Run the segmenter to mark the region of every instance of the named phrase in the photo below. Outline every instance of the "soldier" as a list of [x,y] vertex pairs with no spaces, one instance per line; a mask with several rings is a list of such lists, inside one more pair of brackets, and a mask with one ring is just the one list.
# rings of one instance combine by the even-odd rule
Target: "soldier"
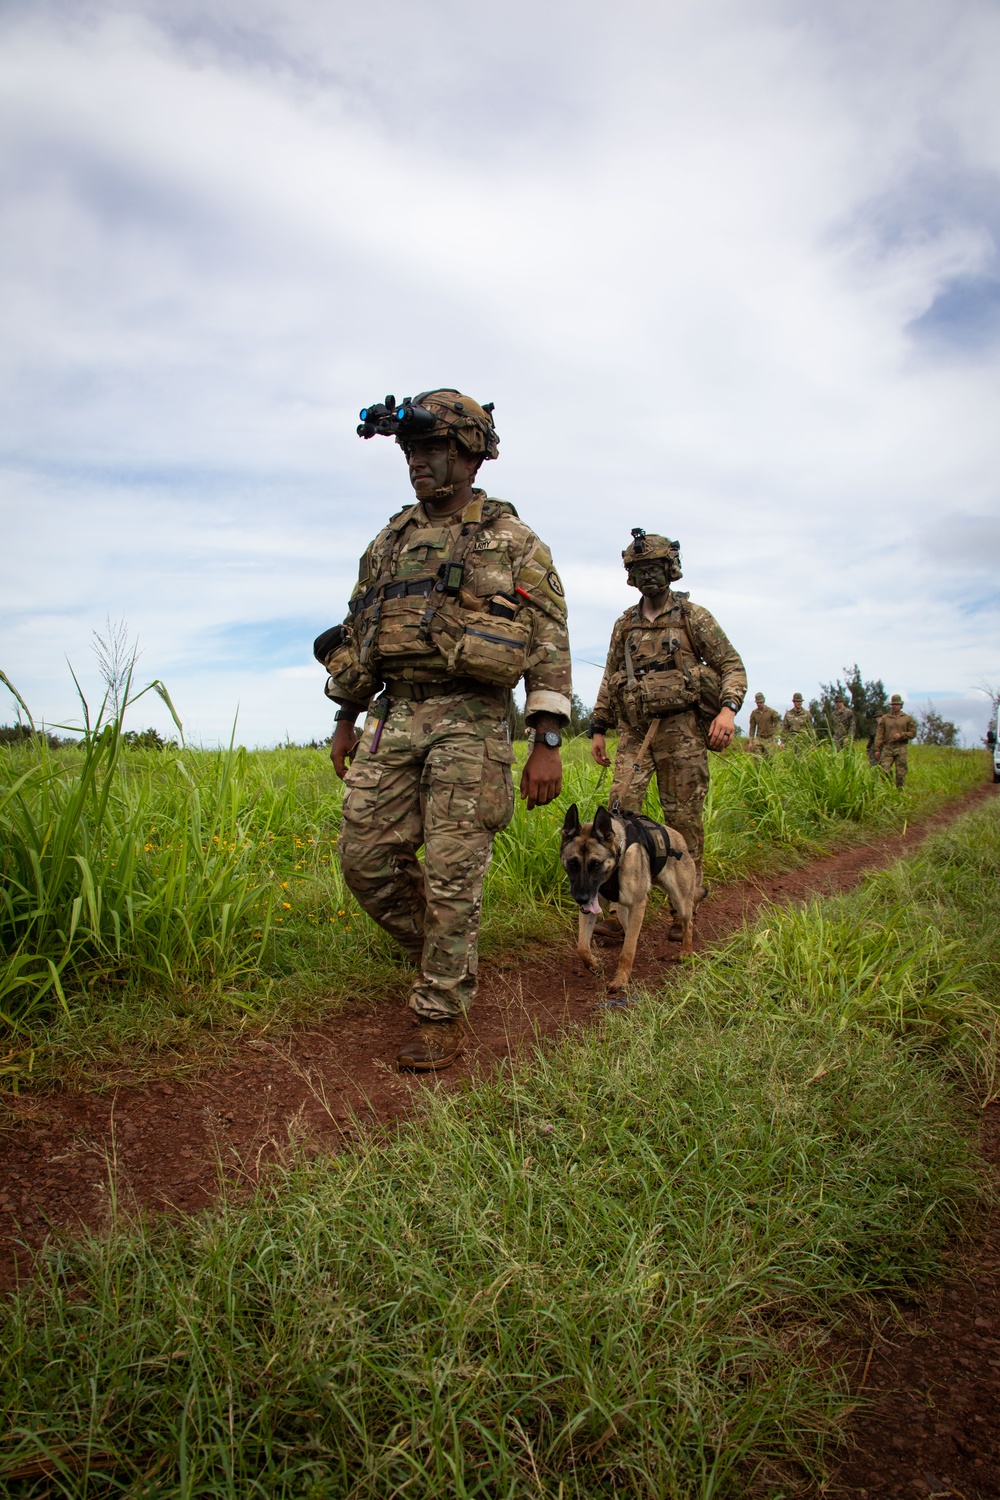
[[755,695],[756,708],[751,712],[749,727],[750,750],[766,755],[773,750],[777,742],[777,736],[781,723],[781,715],[774,709],[766,705],[764,693],[758,691]]
[[838,693],[835,698],[834,706],[831,713],[831,726],[833,738],[837,748],[843,748],[851,744],[855,736],[855,718],[853,709],[847,706],[843,693]]
[[[364,409],[359,436],[392,435],[403,450],[416,500],[393,516],[363,555],[348,618],[323,656],[330,675],[327,694],[340,704],[330,755],[345,787],[339,854],[344,877],[365,911],[393,936],[418,970],[409,1003],[416,1016],[416,1033],[396,1058],[400,1070],[433,1071],[447,1067],[463,1052],[463,1016],[476,994],[478,933],[482,887],[495,835],[513,816],[512,751],[507,724],[512,688],[523,676],[527,694],[525,717],[536,736],[519,784],[529,809],[549,803],[561,793],[560,728],[571,716],[571,680],[564,591],[548,549],[507,504],[472,486],[481,462],[496,458],[499,447],[491,410],[449,388]],[[380,690],[359,740],[354,724],[369,698]]]
[[790,745],[797,739],[803,744],[814,738],[815,732],[811,716],[803,707],[803,695],[797,691],[793,696],[793,706],[784,715],[781,728],[782,738],[786,745]]
[[899,693],[891,695],[889,712],[880,717],[877,724],[874,748],[876,762],[891,781],[894,777],[896,788],[904,787],[908,766],[908,743],[917,733],[917,724],[913,717],[903,712],[903,701]]
[[[700,882],[704,841],[702,808],[708,787],[707,745],[719,751],[731,744],[747,684],[742,660],[710,612],[690,602],[688,593],[671,590],[670,584],[681,578],[679,543],[635,528],[632,542],[622,554],[630,585],[642,593],[642,601],[627,610],[614,624],[604,675],[595,706],[592,754],[598,764],[607,767],[606,730],[617,724],[619,739],[609,803],[619,800],[623,811],[640,811],[654,769],[665,821],[682,834],[696,862]],[[653,723],[658,723],[638,770],[631,770]]]

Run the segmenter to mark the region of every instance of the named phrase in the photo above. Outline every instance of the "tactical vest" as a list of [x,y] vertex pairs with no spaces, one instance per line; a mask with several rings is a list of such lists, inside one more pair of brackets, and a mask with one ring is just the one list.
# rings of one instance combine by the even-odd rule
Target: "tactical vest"
[[335,662],[327,662],[334,697],[353,680],[370,687],[354,701],[370,696],[382,681],[399,679],[417,684],[462,678],[494,688],[513,688],[525,671],[532,626],[527,596],[516,589],[506,547],[490,547],[481,534],[503,516],[518,514],[509,502],[483,498],[479,518],[463,522],[456,537],[457,518],[450,526],[424,522],[416,504],[399,513],[362,558],[359,581],[368,586],[352,598],[345,642]]
[[[671,857],[680,861],[683,857],[682,851],[672,848],[668,828],[641,814],[629,812],[620,815],[625,826],[625,849],[636,843],[643,844],[649,860],[651,880],[655,880]],[[607,900],[615,902],[619,901],[619,867],[617,865],[599,891]]]
[[688,623],[690,611],[687,594],[674,593],[668,617],[651,622],[641,616],[641,604],[635,608],[624,634],[624,665],[612,677],[610,685],[612,697],[627,722],[635,729],[642,729],[654,719],[666,717],[697,706],[703,718],[714,718],[720,707],[721,682],[717,673],[701,660],[701,653],[695,648]]

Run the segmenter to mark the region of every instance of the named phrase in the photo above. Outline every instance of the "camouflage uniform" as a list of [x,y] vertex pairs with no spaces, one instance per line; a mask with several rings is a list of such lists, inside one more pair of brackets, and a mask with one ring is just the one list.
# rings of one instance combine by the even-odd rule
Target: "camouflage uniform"
[[[705,609],[689,602],[688,593],[669,590],[666,605],[653,623],[643,617],[641,603],[627,610],[614,625],[603,678],[594,709],[594,723],[619,726],[619,738],[609,802],[613,805],[637,756],[654,715],[643,718],[628,710],[626,643],[638,678],[677,654],[684,655],[697,672],[703,662],[716,674],[715,690],[722,699],[731,699],[739,710],[746,692],[747,682],[742,659],[712,615]],[[702,809],[709,783],[705,715],[696,705],[663,715],[643,764],[634,773],[621,804],[624,811],[640,811],[654,770],[665,821],[683,835],[697,863],[700,877],[704,840]]]
[[756,694],[756,706],[751,713],[749,724],[749,737],[751,750],[766,755],[774,749],[781,722],[781,715],[765,703],[763,694]]
[[[916,722],[912,716],[902,711],[902,700],[894,695],[889,712],[880,717],[877,724],[874,747],[875,759],[881,770],[900,788],[904,786],[908,768],[908,742],[916,736],[918,729]],[[896,735],[904,736],[899,740],[893,740]]]
[[800,744],[807,743],[815,738],[815,730],[810,713],[801,706],[801,696],[796,700],[798,705],[787,710],[782,720],[781,729],[782,738],[786,745],[798,740]]
[[[476,490],[464,510],[441,520],[416,503],[396,514],[363,555],[347,628],[353,633],[354,667],[361,658],[378,688],[384,682],[389,711],[376,752],[371,749],[378,719],[370,712],[359,749],[346,776],[339,854],[344,876],[364,910],[392,935],[420,969],[408,1003],[422,1020],[453,1020],[469,1007],[477,990],[477,942],[483,881],[495,833],[509,822],[513,811],[512,752],[507,726],[511,690],[502,684],[510,659],[521,660],[527,695],[525,715],[544,712],[569,720],[571,679],[564,593],[548,550],[511,507]],[[422,584],[439,576],[440,565],[459,554],[464,543],[462,590],[452,598]],[[349,699],[356,690],[349,670],[343,681],[333,676],[329,695]],[[426,855],[422,866],[415,856],[422,844]]]
[[838,707],[835,703],[831,711],[831,726],[833,738],[836,746],[841,748],[852,743],[855,736],[855,720],[854,711],[845,704]]

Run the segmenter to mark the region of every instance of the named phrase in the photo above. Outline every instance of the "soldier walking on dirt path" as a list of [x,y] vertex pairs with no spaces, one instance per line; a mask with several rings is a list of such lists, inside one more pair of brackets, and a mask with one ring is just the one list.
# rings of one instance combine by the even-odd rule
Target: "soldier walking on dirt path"
[[900,789],[904,786],[908,768],[908,742],[917,735],[918,727],[913,717],[903,712],[903,701],[899,693],[891,695],[889,712],[880,717],[877,724],[874,747],[875,759],[879,767]]
[[[632,542],[622,554],[629,584],[641,592],[642,600],[619,617],[613,628],[603,679],[594,709],[593,759],[604,768],[610,764],[606,746],[606,730],[617,725],[619,738],[609,805],[620,799],[621,811],[640,811],[654,770],[665,822],[683,836],[695,860],[701,884],[704,840],[702,809],[708,786],[707,747],[722,751],[733,742],[736,714],[742,705],[747,685],[742,659],[712,615],[669,586],[681,578],[679,543],[635,528]],[[633,770],[649,730],[658,721],[643,762]]]
[[791,746],[797,739],[800,745],[812,741],[815,737],[815,731],[811,715],[803,706],[803,695],[797,691],[793,696],[793,706],[785,712],[781,727],[782,738],[786,746]]
[[[512,750],[507,723],[513,685],[524,678],[527,694],[525,718],[536,734],[519,786],[529,809],[550,803],[561,792],[560,731],[571,713],[571,677],[564,591],[547,546],[519,519],[515,507],[472,486],[481,462],[497,457],[498,441],[490,406],[484,407],[454,389],[437,389],[397,405],[393,398],[363,411],[359,436],[394,435],[406,459],[416,502],[397,512],[364,552],[346,623],[320,637],[315,648],[330,674],[326,693],[340,704],[330,757],[345,786],[339,854],[344,877],[363,909],[393,936],[417,970],[409,1003],[418,1020],[415,1036],[398,1054],[399,1069],[428,1072],[449,1066],[463,1051],[463,1016],[476,996],[478,935],[483,883],[495,835],[513,817]],[[360,739],[354,725],[367,704],[370,710]]]
[[855,736],[855,716],[852,708],[848,706],[843,695],[838,693],[835,698],[834,706],[831,712],[831,724],[832,736],[837,748],[843,748],[850,745],[853,741]]
[[749,742],[751,751],[767,755],[777,746],[777,737],[781,723],[781,716],[778,711],[766,705],[764,693],[759,691],[755,695],[755,707],[750,716],[749,729]]

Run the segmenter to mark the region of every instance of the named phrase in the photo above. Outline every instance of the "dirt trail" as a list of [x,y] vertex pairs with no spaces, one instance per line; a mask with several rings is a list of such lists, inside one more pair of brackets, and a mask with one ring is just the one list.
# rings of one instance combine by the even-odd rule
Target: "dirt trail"
[[[109,1209],[109,1177],[121,1205],[150,1210],[195,1212],[214,1199],[220,1171],[230,1180],[252,1184],[266,1163],[280,1157],[292,1135],[328,1149],[353,1140],[375,1123],[389,1123],[410,1114],[417,1094],[430,1086],[452,1091],[535,1041],[596,1020],[604,986],[579,967],[568,923],[565,945],[482,963],[480,995],[473,1014],[474,1038],[465,1058],[440,1078],[398,1075],[391,1064],[411,1028],[402,974],[399,1000],[353,1007],[318,1025],[269,1041],[247,1041],[231,1061],[189,1082],[160,1082],[93,1093],[52,1091],[11,1100],[16,1120],[0,1137],[0,1286],[9,1285],[30,1266],[31,1253],[51,1231],[105,1223]],[[857,845],[789,872],[716,888],[698,916],[698,947],[704,948],[726,936],[765,903],[783,903],[848,890],[868,872],[913,850],[926,835],[996,793],[985,784],[905,832]],[[668,924],[661,911],[647,921],[633,978],[640,984],[661,983],[680,946],[667,940]],[[975,1337],[962,1357],[1000,1393],[1000,1366],[979,1358],[988,1330],[975,1320],[958,1323],[946,1302],[940,1339],[974,1328]],[[855,1483],[847,1466],[839,1496],[930,1495],[922,1474],[896,1480],[903,1488],[879,1488],[869,1462],[868,1480]],[[989,1265],[976,1268],[976,1296],[991,1297],[995,1318],[1000,1238]],[[866,1387],[874,1390],[893,1367],[888,1353],[878,1352],[870,1362]],[[925,1355],[935,1342],[929,1301],[915,1313]],[[963,1490],[966,1497],[1000,1495],[1000,1488]],[[896,1473],[903,1472],[909,1436],[903,1436]],[[935,1478],[943,1466],[939,1458],[926,1471]],[[607,952],[609,978],[616,953]]]

